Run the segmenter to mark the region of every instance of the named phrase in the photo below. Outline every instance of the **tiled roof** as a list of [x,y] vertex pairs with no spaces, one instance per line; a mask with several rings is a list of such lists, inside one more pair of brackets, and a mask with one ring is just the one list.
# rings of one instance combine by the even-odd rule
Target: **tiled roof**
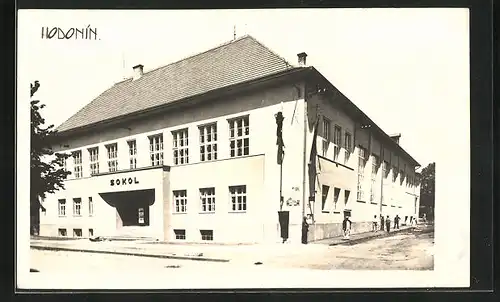
[[61,132],[107,120],[162,105],[166,104],[228,86],[256,79],[293,68],[289,63],[251,36],[245,36],[217,47],[145,73],[137,80],[128,79],[116,84],[104,92],[59,126],[57,130]]

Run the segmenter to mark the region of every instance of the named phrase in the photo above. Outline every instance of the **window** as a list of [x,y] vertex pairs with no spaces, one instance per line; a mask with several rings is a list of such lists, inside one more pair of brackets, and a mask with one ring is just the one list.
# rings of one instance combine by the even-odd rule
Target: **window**
[[334,128],[334,155],[333,159],[334,161],[338,161],[339,153],[340,155],[341,145],[341,127],[337,125]]
[[249,155],[249,116],[244,116],[246,117],[242,117],[235,119],[229,120],[230,138],[230,156],[233,157]]
[[351,151],[352,153],[352,138],[351,134],[346,132],[345,135],[345,143],[344,141],[345,151],[344,164],[348,165],[346,164],[348,163],[350,156]]
[[176,190],[178,191],[173,191],[174,199],[174,212],[177,213],[183,213],[187,212],[187,191],[185,190]]
[[330,136],[330,121],[324,117],[323,118],[323,142],[322,148],[323,156],[327,156],[328,149],[331,137]]
[[94,206],[93,202],[92,197],[89,197],[88,202],[88,206],[89,216],[93,216],[94,210]]
[[176,165],[189,163],[188,144],[188,129],[181,129],[183,130],[174,131],[172,132],[173,138],[173,156],[174,164]]
[[107,150],[108,160],[108,171],[111,172],[116,172],[118,169],[117,149],[117,144],[115,143],[106,146]]
[[247,207],[246,185],[242,185],[244,186],[233,186],[229,187],[230,194],[231,200],[231,210],[234,212],[242,212],[246,211]]
[[150,161],[152,166],[164,165],[163,164],[163,134],[153,136],[149,137],[150,143]]
[[91,227],[88,231],[89,237],[93,237],[94,235],[93,229]]
[[138,223],[140,224],[144,224],[145,222],[145,212],[144,208],[138,208]]
[[379,160],[377,156],[373,154],[372,155],[372,163],[371,180],[370,199],[370,201],[374,201],[376,199],[375,195],[376,187],[375,189],[376,183],[376,176],[378,172],[379,164]]
[[74,165],[74,170],[75,178],[81,178],[83,177],[82,168],[82,152],[80,151],[76,151],[71,155],[73,155]]
[[185,240],[186,238],[186,233],[185,229],[174,229],[175,239],[180,240]]
[[383,170],[384,178],[386,178],[387,179],[389,175],[390,171],[390,166],[388,162],[386,161],[385,160],[383,166]]
[[336,209],[340,194],[341,189],[339,188],[334,188],[334,208]]
[[62,167],[64,171],[67,171],[67,160],[66,158],[62,158]]
[[344,197],[344,201],[345,205],[348,203],[350,195],[350,191],[349,190],[345,190]]
[[65,216],[66,216],[66,200],[64,199],[59,199],[58,202],[58,215],[62,217]]
[[137,149],[136,140],[130,140],[132,141],[128,141],[129,155],[129,168],[132,169],[136,169],[137,167]]
[[73,201],[73,215],[76,216],[81,216],[81,198],[74,198]]
[[64,237],[68,236],[67,235],[67,230],[62,228],[61,228],[57,230],[59,231],[58,232],[59,236]]
[[213,124],[209,125],[199,126],[200,132],[200,161],[204,161],[215,160],[217,159],[217,124]]
[[204,212],[214,212],[215,210],[215,188],[202,188],[204,189],[200,189],[200,193],[201,211]]
[[360,146],[359,149],[359,153],[358,172],[357,193],[357,200],[363,200],[364,198],[364,192],[363,188],[364,180],[364,171],[366,164],[367,160],[366,156],[366,149]]
[[395,183],[397,179],[398,174],[398,170],[397,170],[396,166],[393,166],[392,170],[393,172],[392,176],[393,176],[392,182]]
[[328,196],[329,186],[325,185],[322,185],[322,211],[326,211],[327,213],[326,204],[327,198]]
[[73,237],[82,237],[82,229],[73,229]]
[[98,147],[96,147],[88,149],[89,153],[90,161],[90,173],[91,175],[98,174],[99,172],[99,151]]
[[202,240],[213,241],[213,230],[200,230],[201,235],[202,239]]

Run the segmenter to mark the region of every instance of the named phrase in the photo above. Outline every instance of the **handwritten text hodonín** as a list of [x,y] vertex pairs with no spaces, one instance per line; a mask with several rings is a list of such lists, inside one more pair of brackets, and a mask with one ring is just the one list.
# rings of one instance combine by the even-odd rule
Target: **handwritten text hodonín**
[[84,40],[97,40],[97,28],[91,28],[89,24],[87,27],[81,28],[76,28],[62,29],[59,27],[55,27],[51,28],[47,27],[42,27],[41,38],[44,39],[70,39],[79,40],[77,39]]

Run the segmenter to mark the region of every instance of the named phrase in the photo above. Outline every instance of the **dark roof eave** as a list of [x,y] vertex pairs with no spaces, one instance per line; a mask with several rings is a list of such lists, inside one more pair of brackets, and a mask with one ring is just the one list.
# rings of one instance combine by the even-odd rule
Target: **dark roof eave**
[[[360,120],[369,124],[372,125],[374,130],[387,142],[388,142],[391,147],[395,148],[401,152],[406,157],[411,160],[416,167],[420,167],[420,163],[417,161],[396,142],[375,123],[360,109],[351,101],[346,97],[344,96],[347,101],[346,104],[350,107],[349,109],[353,110]],[[313,67],[311,67],[313,77],[317,77],[322,81],[326,83],[333,89],[338,90],[332,83],[321,74],[318,70]]]
[[257,85],[266,83],[274,80],[283,79],[286,77],[297,76],[312,69],[308,68],[295,67],[290,69],[259,78],[239,83],[213,90],[200,94],[177,100],[173,102],[149,108],[124,115],[90,124],[61,131],[57,131],[55,137],[65,137],[90,131],[96,128],[117,124],[132,118],[137,118],[137,116],[145,116],[156,113],[163,110],[169,109],[173,109],[190,101],[194,101],[206,98],[213,98],[228,93],[234,93],[246,89],[251,85]]

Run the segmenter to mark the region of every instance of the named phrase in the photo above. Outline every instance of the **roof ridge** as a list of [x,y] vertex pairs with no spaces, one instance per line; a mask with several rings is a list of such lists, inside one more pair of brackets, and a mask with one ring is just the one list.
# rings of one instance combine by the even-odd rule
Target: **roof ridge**
[[[220,48],[239,41],[244,39],[245,38],[250,38],[258,42],[257,40],[249,35],[245,35],[240,37],[239,38],[230,40],[208,49],[209,50],[200,51],[177,60],[173,62],[171,62],[165,65],[155,68],[144,73],[144,75],[148,74],[168,66],[176,64],[189,59],[209,52]],[[115,85],[129,80],[133,77],[128,77],[128,78],[116,83],[115,84]],[[260,44],[265,47],[265,46],[260,43],[258,44]]]

